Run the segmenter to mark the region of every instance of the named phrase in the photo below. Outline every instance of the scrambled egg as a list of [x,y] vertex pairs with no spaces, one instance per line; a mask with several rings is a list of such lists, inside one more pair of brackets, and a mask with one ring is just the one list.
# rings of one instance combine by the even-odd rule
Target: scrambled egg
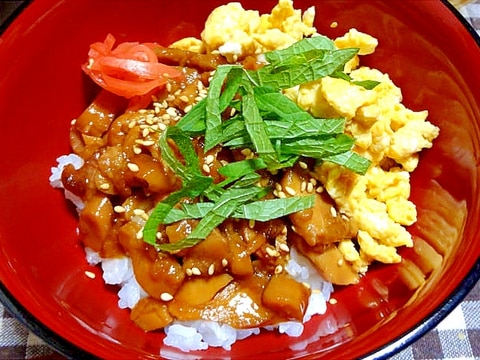
[[[418,154],[421,150],[432,146],[432,141],[439,135],[439,129],[426,120],[428,115],[427,111],[416,112],[405,107],[402,103],[402,92],[391,80],[388,75],[367,67],[358,67],[359,59],[354,61],[347,64],[345,69],[355,81],[375,80],[381,83],[370,91],[344,80],[328,77],[288,90],[287,95],[315,116],[320,117],[342,116],[347,119],[346,132],[356,139],[355,151],[371,160],[373,164],[364,176],[357,175],[335,164],[324,163],[316,169],[315,174],[338,206],[340,211],[349,216],[358,224],[359,230],[357,235],[358,247],[350,240],[343,241],[337,246],[347,261],[351,261],[359,272],[365,272],[369,264],[374,260],[386,263],[396,263],[402,261],[395,248],[402,246],[413,246],[412,238],[405,227],[416,222],[416,206],[409,200],[410,192],[410,174],[418,165]],[[345,36],[334,40],[338,48],[359,47],[359,55],[372,53],[377,45],[377,40],[352,28]]]
[[302,14],[300,10],[294,9],[292,0],[280,0],[272,10],[271,14],[260,15],[258,11],[244,9],[240,3],[232,2],[214,9],[208,18],[201,36],[201,40],[190,38],[184,39],[171,45],[171,46],[187,50],[201,52],[219,52],[232,63],[249,55],[259,55],[268,51],[285,48],[307,36],[313,35],[317,31],[313,26],[315,14],[314,6],[310,8]]
[[[416,222],[416,207],[410,200],[410,174],[418,165],[418,154],[421,150],[432,146],[432,141],[439,135],[439,129],[427,121],[428,111],[412,111],[403,105],[401,91],[388,76],[375,69],[360,66],[360,56],[372,54],[378,45],[377,39],[356,29],[352,29],[333,41],[338,48],[360,48],[358,53],[344,68],[354,81],[372,80],[379,81],[379,85],[370,90],[341,79],[328,77],[287,90],[285,94],[316,117],[343,117],[347,119],[346,132],[356,139],[355,151],[371,160],[373,164],[364,176],[357,175],[335,164],[325,163],[317,167],[313,175],[320,181],[336,203],[340,212],[352,218],[358,226],[359,230],[356,239],[340,241],[338,247],[345,259],[353,264],[357,271],[365,272],[371,262],[396,263],[401,261],[396,247],[413,245],[412,239],[405,227]],[[200,39],[186,38],[172,45],[187,50],[199,52],[221,52],[231,63],[250,55],[259,55],[268,51],[285,48],[307,36],[315,36],[317,32],[313,25],[315,11],[313,7],[303,13],[293,8],[292,0],[280,0],[270,14],[259,15],[258,11],[244,10],[240,4],[235,2],[221,6],[214,10],[208,18]]]

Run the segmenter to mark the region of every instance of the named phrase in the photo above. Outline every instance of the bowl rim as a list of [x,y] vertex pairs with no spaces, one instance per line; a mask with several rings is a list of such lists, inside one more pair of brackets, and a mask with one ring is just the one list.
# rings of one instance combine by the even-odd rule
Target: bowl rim
[[[362,356],[361,359],[387,359],[411,345],[432,330],[458,306],[480,280],[480,255],[473,266],[462,280],[443,302],[432,311],[423,322],[405,332],[382,347]],[[97,359],[96,356],[79,347],[67,339],[56,333],[41,321],[35,317],[19,302],[15,298],[0,280],[0,302],[8,312],[12,316],[30,331],[41,339],[54,350],[68,359]],[[480,49],[480,35],[455,6],[447,0],[439,0],[443,5],[447,7],[467,31]],[[0,37],[10,25],[34,0],[23,0],[18,6],[0,25]]]

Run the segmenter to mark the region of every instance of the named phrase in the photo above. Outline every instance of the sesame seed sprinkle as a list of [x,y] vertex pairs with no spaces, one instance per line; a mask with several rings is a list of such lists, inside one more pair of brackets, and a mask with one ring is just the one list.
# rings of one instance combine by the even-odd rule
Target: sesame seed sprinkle
[[289,246],[285,243],[280,243],[279,245],[279,249],[285,252],[289,252],[290,250]]
[[215,270],[215,266],[213,263],[209,266],[208,271],[208,275],[213,275]]
[[336,218],[338,214],[337,213],[336,209],[332,206],[331,208],[330,206],[330,212],[332,216],[332,217]]
[[269,246],[266,247],[266,252],[269,256],[274,257],[278,257],[280,255],[277,250],[272,248]]
[[119,213],[125,213],[126,211],[125,207],[118,205],[114,207],[114,212]]
[[137,164],[131,163],[127,163],[127,166],[130,171],[134,172],[138,172],[140,170]]
[[302,181],[301,184],[301,192],[304,192],[306,190],[307,186],[307,185],[306,181]]
[[212,164],[214,162],[215,158],[215,156],[211,154],[209,154],[205,159],[205,163],[208,164]]
[[314,186],[310,181],[308,184],[307,182],[306,189],[308,193],[312,193],[314,190]]
[[133,211],[134,215],[140,216],[146,212],[142,209],[136,208],[138,209],[134,209]]
[[275,275],[276,274],[280,274],[283,270],[283,266],[281,265],[277,265],[274,270]]
[[169,293],[165,292],[160,295],[160,299],[163,301],[169,301],[173,300],[173,295],[172,295]]
[[296,191],[292,188],[288,186],[287,185],[284,189],[286,193],[290,194],[288,195],[294,196],[296,195]]
[[95,279],[96,276],[95,273],[94,273],[90,271],[85,271],[84,273],[87,277],[91,279]]

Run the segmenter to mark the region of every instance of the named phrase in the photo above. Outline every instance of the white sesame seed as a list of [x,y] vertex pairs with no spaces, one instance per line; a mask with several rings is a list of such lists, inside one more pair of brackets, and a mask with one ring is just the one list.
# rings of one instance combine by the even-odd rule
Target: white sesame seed
[[188,103],[189,101],[189,100],[188,96],[184,95],[180,96],[179,99],[183,102],[184,102]]
[[95,273],[94,273],[90,271],[86,271],[84,272],[87,277],[91,279],[95,279],[96,276]]
[[172,295],[169,293],[165,292],[160,295],[160,299],[163,301],[169,301],[173,300],[173,295]]
[[203,164],[202,168],[205,173],[209,174],[210,172],[210,168],[208,164]]
[[209,154],[205,159],[205,163],[208,164],[212,164],[214,162],[215,158],[215,156],[211,154]]
[[141,230],[139,230],[136,235],[136,238],[139,240],[143,238],[143,229]]
[[192,274],[192,270],[189,268],[186,269],[186,274],[189,276],[193,275]]
[[279,245],[279,249],[285,252],[289,252],[290,250],[289,246],[285,243],[280,243]]
[[144,140],[142,145],[147,146],[151,146],[155,144],[155,141],[151,140]]
[[278,257],[280,254],[274,249],[268,246],[266,248],[266,252],[269,256],[274,257]]
[[208,271],[208,275],[213,275],[215,270],[215,266],[213,263],[209,266]]
[[314,185],[310,182],[308,183],[307,184],[306,189],[308,193],[312,193],[314,190]]
[[285,193],[286,192],[280,191],[278,193],[278,197],[281,198],[285,198],[287,197]]
[[277,265],[275,268],[274,273],[277,274],[281,273],[283,270],[283,266],[281,265]]
[[330,298],[329,301],[329,303],[333,305],[337,304],[337,300],[334,298]]
[[332,217],[336,218],[337,217],[337,213],[336,209],[332,206],[331,208],[330,206],[330,212],[332,216]]
[[221,262],[222,262],[222,266],[224,266],[224,267],[228,265],[228,260],[224,258],[223,258]]
[[302,181],[301,186],[301,192],[304,192],[306,189],[307,185],[306,181]]
[[199,268],[195,267],[194,266],[191,270],[193,275],[197,275],[197,276],[201,275],[201,272]]
[[138,172],[140,170],[137,164],[132,163],[128,163],[127,166],[130,171],[134,172]]
[[296,191],[292,188],[288,186],[287,185],[284,189],[286,193],[290,194],[288,195],[294,196],[296,195]]
[[106,190],[110,189],[110,184],[106,183],[102,183],[100,186],[100,189],[105,190]]
[[298,163],[301,168],[305,170],[308,169],[308,165],[304,162],[303,161],[299,161]]
[[184,108],[184,112],[187,113],[192,109],[193,105],[190,104],[188,105]]
[[142,209],[137,208],[133,210],[134,215],[140,216],[146,212]]
[[177,116],[178,114],[177,115],[177,110],[175,108],[171,107],[170,107],[166,109],[167,114],[168,114],[173,117]]
[[125,213],[126,211],[126,209],[122,206],[118,205],[114,207],[114,212],[119,213]]

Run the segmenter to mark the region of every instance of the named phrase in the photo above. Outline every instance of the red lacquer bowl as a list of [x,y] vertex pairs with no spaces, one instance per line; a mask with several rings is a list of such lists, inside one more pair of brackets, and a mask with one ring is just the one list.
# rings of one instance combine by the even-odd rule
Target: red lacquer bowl
[[[158,42],[166,45],[183,36],[198,36],[208,13],[223,2],[219,0],[198,1],[132,0],[101,1],[95,0],[37,0],[30,3],[3,33],[0,42],[0,265],[1,297],[6,307],[31,329],[63,354],[74,359],[92,356],[103,358],[157,358],[159,354],[186,359],[187,355],[162,347],[163,333],[144,333],[129,320],[129,312],[118,308],[115,290],[102,284],[99,269],[93,269],[97,276],[93,281],[83,273],[92,268],[85,263],[83,250],[76,237],[76,217],[60,192],[49,187],[49,173],[58,155],[69,153],[68,132],[71,119],[78,116],[95,94],[96,88],[80,69],[91,43],[103,40],[109,31],[120,41]],[[310,321],[302,338],[293,338],[266,332],[235,344],[230,352],[214,349],[195,354],[192,358],[259,358],[264,359],[385,357],[410,344],[434,326],[459,303],[480,277],[479,192],[480,114],[480,40],[449,4],[440,1],[296,0],[295,7],[303,9],[316,4],[318,31],[334,38],[353,27],[377,37],[380,43],[376,53],[364,62],[387,73],[403,90],[405,104],[415,110],[429,109],[431,121],[442,129],[433,149],[423,152],[419,169],[413,175],[412,200],[418,204],[419,221],[409,229],[415,236],[436,244],[435,253],[444,257],[441,266],[428,274],[426,283],[413,293],[402,279],[409,268],[402,265],[374,267],[358,285],[336,290],[337,305],[330,305],[327,314]],[[244,7],[267,12],[275,5],[274,1],[243,0]],[[414,265],[420,254],[411,249],[402,253]],[[329,323],[338,329],[329,335],[320,331]],[[334,20],[339,27],[329,27]]]

